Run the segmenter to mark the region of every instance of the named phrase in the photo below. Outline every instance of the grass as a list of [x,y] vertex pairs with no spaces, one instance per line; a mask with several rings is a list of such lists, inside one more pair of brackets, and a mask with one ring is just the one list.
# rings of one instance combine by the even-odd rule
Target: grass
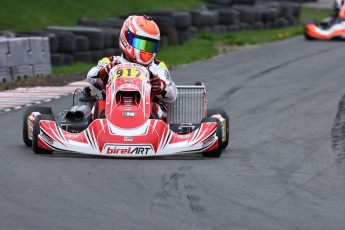
[[103,18],[117,17],[132,12],[141,12],[156,9],[192,9],[201,4],[205,3],[207,0],[185,0],[181,1],[175,0],[171,1],[165,0],[151,0],[147,1],[139,0],[132,0],[128,1],[122,0],[104,0],[100,1],[88,0],[32,0],[2,0],[0,10],[0,30],[40,30],[49,25],[72,26],[76,24],[77,19],[84,17],[104,19]]

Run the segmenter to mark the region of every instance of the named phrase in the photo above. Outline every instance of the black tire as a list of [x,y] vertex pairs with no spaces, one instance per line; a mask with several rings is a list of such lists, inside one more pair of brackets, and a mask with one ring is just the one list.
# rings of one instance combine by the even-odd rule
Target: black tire
[[175,23],[175,27],[180,30],[185,29],[191,26],[192,25],[192,21],[191,14],[187,11],[174,11],[173,15],[174,17]]
[[[93,51],[98,51],[103,49],[104,47],[104,43],[105,35],[103,30],[93,27],[79,26],[73,27],[53,26],[48,26],[45,30],[52,31],[58,34],[62,34],[62,32],[65,36],[68,34],[72,34],[74,41],[73,39],[74,48],[73,52],[69,52],[67,51],[65,52],[71,53],[75,52],[75,35],[86,36],[89,40],[89,49]],[[59,38],[59,47],[60,45],[60,36]],[[63,36],[61,39],[64,38]]]
[[178,32],[176,28],[172,27],[173,28],[169,28],[168,41],[169,45],[178,45]]
[[91,57],[91,62],[93,63],[97,62],[103,58],[104,57],[103,55],[103,51],[90,51]]
[[304,27],[304,35],[305,39],[310,41],[315,40],[315,38],[309,35],[306,30],[306,24]]
[[258,21],[259,22],[255,22],[253,26],[255,28],[253,29],[259,30],[264,29],[264,24],[262,22]]
[[164,35],[168,35],[169,33],[169,28],[174,26],[174,20],[171,18],[164,16],[153,16],[153,20],[156,22],[160,29],[161,36]]
[[78,35],[76,37],[75,35],[76,43],[76,52],[84,52],[89,51],[89,45],[90,47],[89,40],[87,37]]
[[255,10],[250,7],[242,5],[236,5],[232,8],[235,10],[239,13],[239,20],[242,22],[250,25],[254,23],[255,22],[256,12]]
[[213,115],[220,114],[225,120],[226,124],[225,135],[226,133],[226,138],[225,142],[222,143],[222,147],[223,149],[227,148],[227,147],[229,143],[229,116],[226,111],[225,111],[222,109],[215,108],[213,109],[208,109],[207,112],[207,117],[211,117]]
[[231,5],[233,2],[233,0],[210,0],[209,2],[211,3],[225,5]]
[[181,30],[178,30],[178,44],[183,44],[189,40],[191,36],[190,33],[191,32],[187,29],[189,28]]
[[62,55],[62,61],[63,65],[70,65],[74,62],[74,58],[72,54],[65,53],[60,55]]
[[204,11],[196,10],[191,10],[190,12],[191,16],[192,26],[198,27],[203,26],[205,26],[207,24],[207,20],[203,13],[202,12]]
[[73,54],[74,56],[74,60],[75,62],[79,62],[92,63],[92,57],[90,52],[88,51],[86,52],[77,52]]
[[239,17],[239,12],[231,9],[223,8],[225,9],[218,9],[217,11],[219,15],[219,24],[229,25],[234,24],[238,21]]
[[61,53],[74,53],[76,49],[76,45],[75,36],[72,32],[63,30],[59,30],[45,29],[46,32],[50,32],[55,34],[57,38],[57,48],[56,52]]
[[32,146],[32,142],[29,138],[28,128],[27,121],[28,116],[31,115],[32,112],[39,112],[42,114],[52,114],[52,110],[51,107],[45,107],[33,106],[29,106],[31,107],[27,107],[23,114],[23,123],[22,134],[24,143],[27,147],[31,147]]
[[274,23],[274,27],[277,28],[283,28],[288,26],[289,24],[288,20],[285,18],[281,17],[277,19]]
[[222,153],[222,135],[221,124],[219,120],[216,118],[208,117],[204,119],[203,119],[202,123],[205,122],[216,122],[217,124],[217,130],[216,134],[218,138],[218,147],[217,149],[202,153],[203,157],[214,158],[219,158]]
[[35,119],[33,129],[33,133],[32,148],[35,154],[52,154],[53,152],[53,150],[43,149],[45,148],[40,148],[38,145],[38,136],[40,133],[40,121],[43,120],[54,120],[54,116],[49,114],[44,114],[37,116]]
[[61,53],[51,53],[50,57],[51,63],[51,65],[56,66],[61,66],[63,63],[63,54]]
[[219,24],[219,15],[217,11],[207,10],[202,11],[202,16],[205,21],[204,22],[206,26],[210,26],[211,27]]
[[161,35],[160,43],[160,47],[164,47],[168,46],[169,42],[168,41],[168,36],[167,35],[163,35],[162,37]]
[[232,4],[239,4],[254,5],[256,2],[256,0],[232,0]]
[[120,48],[110,48],[106,49],[102,51],[103,53],[103,57],[115,56],[120,55],[121,55],[122,51]]
[[118,29],[109,28],[105,27],[100,27],[105,33],[105,40],[104,49],[111,48],[119,48],[119,40],[120,30]]

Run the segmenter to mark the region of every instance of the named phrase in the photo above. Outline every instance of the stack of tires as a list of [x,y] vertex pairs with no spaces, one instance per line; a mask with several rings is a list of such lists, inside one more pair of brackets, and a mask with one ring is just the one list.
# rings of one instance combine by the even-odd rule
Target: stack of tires
[[52,65],[66,65],[70,64],[74,62],[83,62],[92,63],[96,62],[105,56],[115,55],[120,53],[120,50],[118,46],[118,39],[120,30],[115,28],[107,28],[84,26],[67,27],[55,26],[50,26],[44,30],[48,32],[53,33],[57,36],[58,40],[56,52],[52,52]]

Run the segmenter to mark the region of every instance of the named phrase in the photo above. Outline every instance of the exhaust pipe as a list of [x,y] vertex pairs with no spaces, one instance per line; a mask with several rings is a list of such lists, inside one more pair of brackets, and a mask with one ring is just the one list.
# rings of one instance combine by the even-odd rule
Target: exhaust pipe
[[70,111],[67,112],[65,116],[67,120],[80,120],[84,118],[84,117],[89,115],[91,111],[91,109],[86,105],[75,105],[77,106],[73,106]]

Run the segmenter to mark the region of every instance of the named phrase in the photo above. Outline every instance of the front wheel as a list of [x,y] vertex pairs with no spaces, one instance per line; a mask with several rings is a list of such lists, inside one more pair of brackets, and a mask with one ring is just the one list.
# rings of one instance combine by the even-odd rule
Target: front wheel
[[303,32],[305,39],[310,41],[315,40],[315,38],[309,35],[307,31],[307,26],[311,24],[316,25],[316,22],[312,20],[307,21],[304,25]]
[[35,119],[33,129],[32,144],[32,148],[35,154],[52,154],[53,152],[53,150],[46,149],[39,147],[38,142],[38,137],[40,133],[40,121],[43,120],[49,120],[54,121],[54,116],[49,114],[40,114],[42,115],[38,115]]
[[309,35],[305,29],[304,34],[304,36],[306,40],[312,41],[316,39],[315,38]]
[[202,123],[205,122],[216,122],[217,124],[217,128],[216,135],[218,138],[218,145],[217,149],[202,153],[203,157],[216,158],[220,157],[220,156],[222,153],[222,128],[221,123],[217,118],[209,117],[204,119],[203,119]]
[[214,109],[208,109],[207,112],[207,117],[211,117],[213,116],[220,115],[225,121],[226,122],[221,122],[223,134],[222,137],[223,137],[222,146],[223,149],[227,148],[227,147],[229,143],[229,127],[230,125],[229,120],[229,116],[225,110],[217,108],[212,108]]
[[27,107],[23,115],[23,121],[22,126],[23,124],[22,135],[24,144],[28,147],[31,147],[32,145],[32,141],[29,136],[30,135],[29,132],[28,117],[34,112],[38,112],[42,114],[52,114],[52,110],[51,107],[33,106],[29,106],[31,107]]

